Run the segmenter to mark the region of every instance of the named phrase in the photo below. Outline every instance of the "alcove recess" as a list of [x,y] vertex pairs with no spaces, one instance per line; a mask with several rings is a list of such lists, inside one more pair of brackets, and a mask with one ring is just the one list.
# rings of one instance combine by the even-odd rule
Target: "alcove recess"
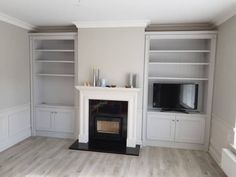
[[66,138],[74,138],[75,122],[75,105],[76,101],[75,82],[77,80],[75,76],[76,68],[77,46],[77,33],[30,33],[31,63],[31,96],[32,130],[33,135]]
[[[216,37],[217,33],[216,31],[161,31],[159,32],[146,32],[145,64],[144,87],[143,136],[143,144],[148,145],[194,149],[203,150],[207,150],[209,143],[212,104],[213,82],[215,58]],[[198,101],[197,110],[187,110],[188,114],[174,111],[168,111],[164,112],[159,108],[153,108],[153,83],[187,83],[198,84]]]
[[31,44],[32,46],[32,70],[33,84],[34,88],[33,90],[34,102],[35,106],[39,105],[50,106],[63,106],[74,107],[74,92],[75,78],[74,80],[75,72],[75,40],[74,35],[69,33],[70,34],[56,35],[40,35],[40,34],[32,36]]
[[213,71],[212,68],[214,64],[214,56],[212,60],[212,52],[214,53],[212,46],[212,36],[202,35],[157,35],[161,33],[160,31],[159,33],[148,35],[148,45],[146,55],[146,66],[147,100],[147,109],[153,111],[152,106],[152,97],[153,83],[194,83],[199,84],[198,105],[198,113],[206,113],[207,111],[208,94],[209,90],[209,82],[211,83],[213,79],[212,76]]

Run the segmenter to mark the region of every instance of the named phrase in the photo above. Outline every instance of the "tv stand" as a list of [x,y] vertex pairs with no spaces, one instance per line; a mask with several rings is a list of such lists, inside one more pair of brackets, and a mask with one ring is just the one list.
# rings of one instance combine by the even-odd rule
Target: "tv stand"
[[176,109],[165,108],[163,108],[159,111],[164,112],[179,112],[188,114],[190,113],[186,110]]

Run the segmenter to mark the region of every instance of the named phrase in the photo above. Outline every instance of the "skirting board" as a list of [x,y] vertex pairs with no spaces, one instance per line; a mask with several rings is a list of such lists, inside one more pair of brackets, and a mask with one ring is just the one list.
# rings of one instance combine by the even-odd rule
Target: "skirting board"
[[73,133],[64,133],[56,132],[42,131],[36,131],[36,134],[34,135],[39,136],[47,137],[62,138],[71,139],[75,139],[75,138]]
[[30,104],[22,104],[24,105],[19,105],[11,108],[3,109],[5,110],[0,110],[0,152],[14,145],[27,138],[31,136],[30,116]]
[[170,142],[166,141],[157,141],[145,140],[147,141],[143,142],[143,146],[156,146],[160,147],[175,148],[183,149],[198,150],[207,151],[207,148],[203,145],[199,144],[183,143]]

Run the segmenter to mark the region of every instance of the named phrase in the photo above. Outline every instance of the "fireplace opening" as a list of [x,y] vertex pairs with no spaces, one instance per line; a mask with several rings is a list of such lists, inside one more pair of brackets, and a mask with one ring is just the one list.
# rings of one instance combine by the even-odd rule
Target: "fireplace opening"
[[89,100],[89,144],[90,148],[97,148],[95,149],[104,148],[102,149],[107,148],[111,150],[115,148],[115,149],[119,148],[125,150],[126,145],[127,133],[127,120],[128,106],[128,102],[126,101],[121,101],[99,100]]
[[96,125],[96,129],[97,133],[115,134],[118,135],[120,134],[120,130],[121,126],[120,119],[107,120],[107,118],[104,119],[106,120],[101,120],[104,118],[97,118]]

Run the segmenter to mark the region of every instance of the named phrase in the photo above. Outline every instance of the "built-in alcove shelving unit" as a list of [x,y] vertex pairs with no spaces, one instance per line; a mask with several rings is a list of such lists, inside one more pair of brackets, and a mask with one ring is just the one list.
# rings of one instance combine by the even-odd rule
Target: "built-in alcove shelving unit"
[[33,127],[35,134],[62,137],[69,137],[69,134],[73,133],[72,129],[74,113],[75,99],[75,74],[76,68],[75,64],[77,53],[76,54],[77,38],[77,33],[30,33],[31,59],[31,75],[32,80],[31,84],[32,92],[31,96],[32,98],[32,114],[34,126]]
[[[149,145],[158,145],[172,147],[187,147],[195,149],[207,149],[209,138],[209,134],[211,114],[212,93],[215,57],[216,35],[216,31],[174,31],[172,32],[147,32],[146,37],[145,75],[144,88],[144,116],[143,126],[144,144]],[[152,108],[153,87],[153,83],[194,83],[199,85],[198,96],[198,109],[197,111],[186,114],[175,112],[160,112],[160,110]]]

